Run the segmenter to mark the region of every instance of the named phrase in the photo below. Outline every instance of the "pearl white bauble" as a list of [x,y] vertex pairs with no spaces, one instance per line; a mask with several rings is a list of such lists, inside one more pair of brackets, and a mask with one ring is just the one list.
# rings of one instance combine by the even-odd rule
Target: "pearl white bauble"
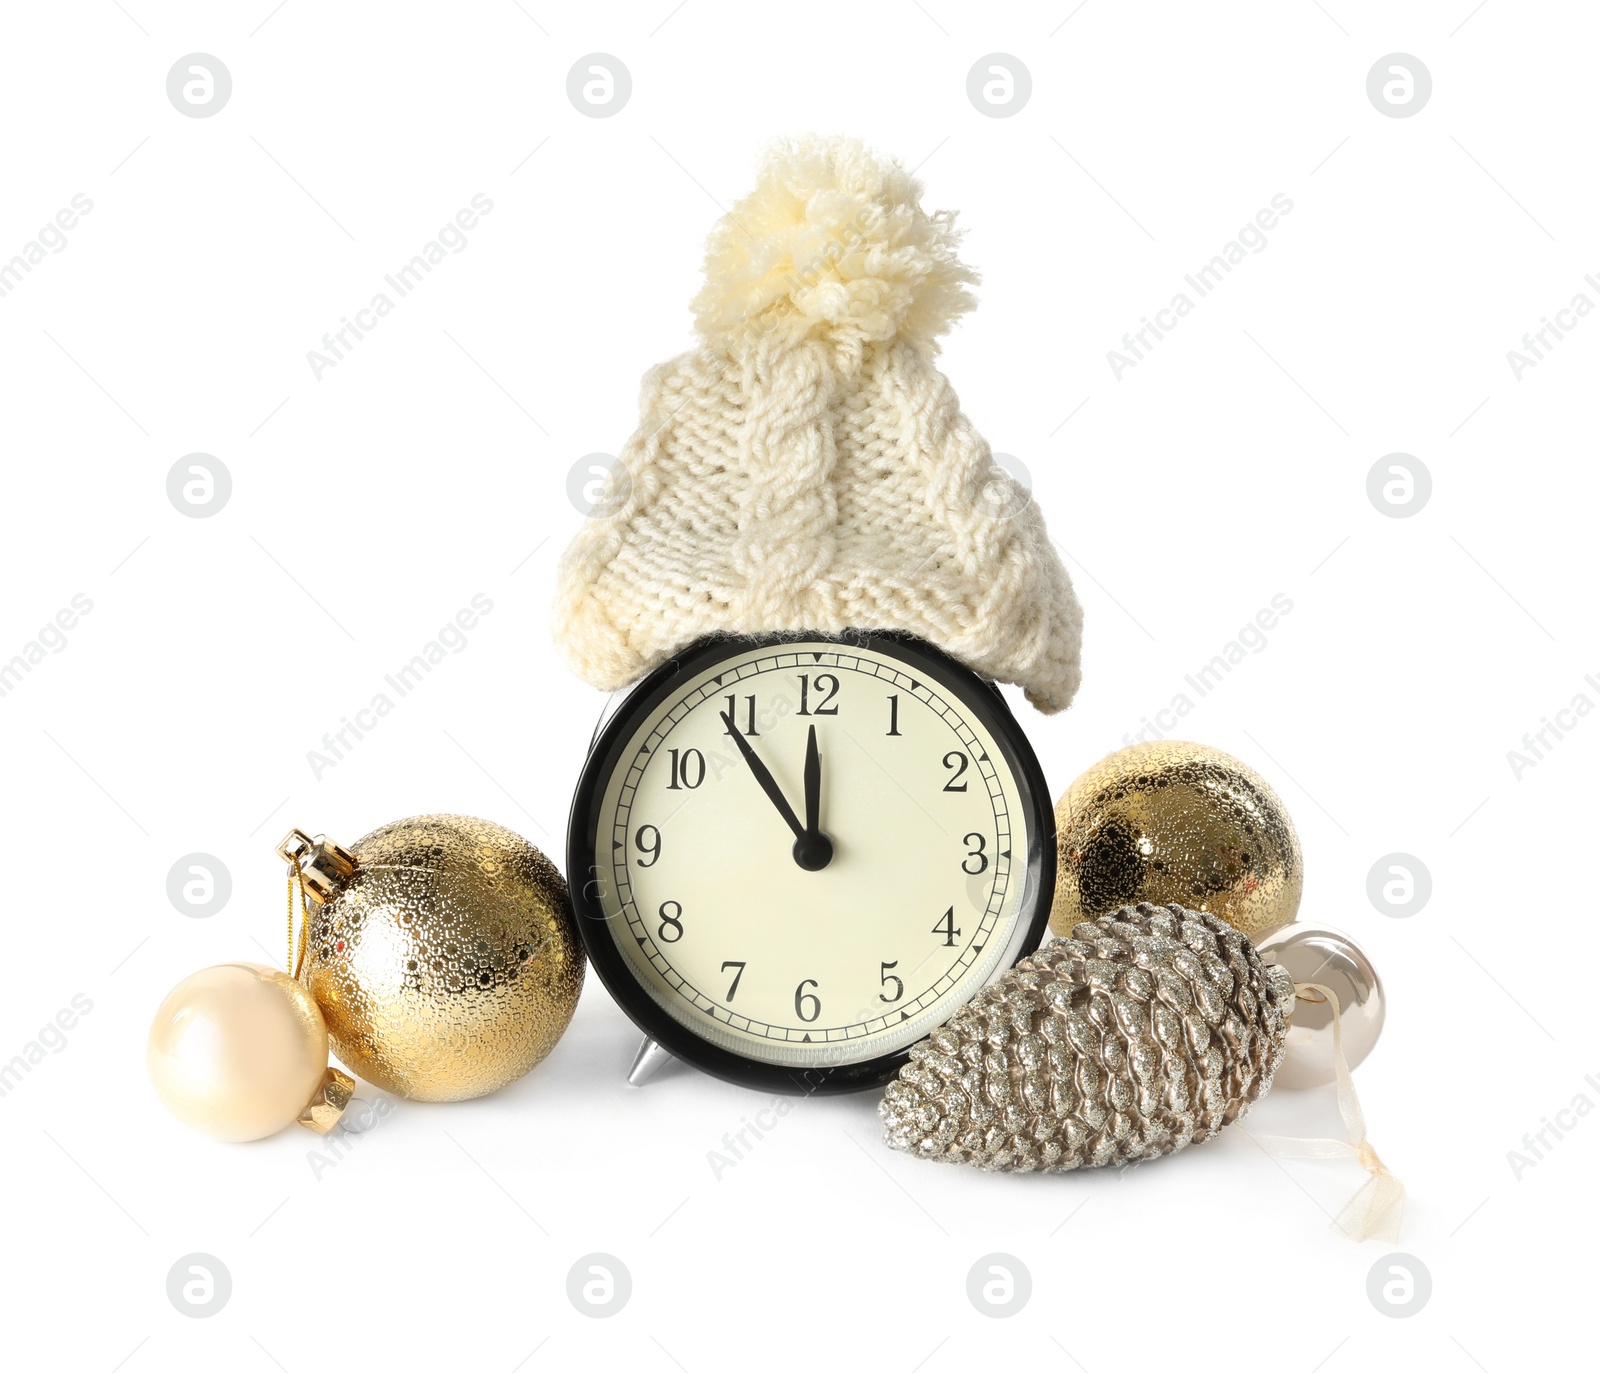
[[165,997],[152,1023],[147,1044],[147,1068],[158,1096],[177,1119],[222,1141],[247,1141],[266,1137],[295,1122],[318,1092],[328,1065],[328,1034],[321,1012],[306,989],[282,972],[264,965],[240,962],[208,967],[183,980]]

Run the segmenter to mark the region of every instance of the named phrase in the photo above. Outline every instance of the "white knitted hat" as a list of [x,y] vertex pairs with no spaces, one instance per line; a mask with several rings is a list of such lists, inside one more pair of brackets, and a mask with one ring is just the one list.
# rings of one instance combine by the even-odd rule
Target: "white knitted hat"
[[1067,707],[1078,687],[1082,614],[1036,503],[994,460],[935,363],[938,336],[975,303],[965,287],[979,278],[956,258],[954,214],[921,209],[921,186],[896,162],[877,158],[855,140],[808,139],[780,145],[767,156],[755,190],[717,224],[708,241],[704,286],[693,304],[701,346],[651,370],[642,383],[640,427],[621,452],[605,496],[561,560],[553,632],[583,679],[604,690],[624,687],[701,636],[721,632],[900,630],[930,641],[981,674],[1021,685],[1035,707],[1050,713]]

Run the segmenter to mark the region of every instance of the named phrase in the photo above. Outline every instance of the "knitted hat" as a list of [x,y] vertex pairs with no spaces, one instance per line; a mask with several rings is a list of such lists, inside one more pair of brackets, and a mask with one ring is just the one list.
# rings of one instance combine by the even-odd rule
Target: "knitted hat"
[[1063,710],[1078,689],[1082,614],[1036,502],[994,460],[935,363],[938,336],[975,303],[966,289],[978,276],[957,259],[954,214],[921,209],[921,185],[896,162],[877,158],[856,140],[806,140],[779,145],[767,156],[755,190],[719,222],[708,240],[704,285],[693,304],[700,346],[647,372],[642,388],[640,426],[621,452],[601,502],[568,549],[560,566],[552,629],[581,677],[603,690],[624,687],[701,636],[719,632],[900,630],[930,641],[984,676],[1018,684],[1043,712]]

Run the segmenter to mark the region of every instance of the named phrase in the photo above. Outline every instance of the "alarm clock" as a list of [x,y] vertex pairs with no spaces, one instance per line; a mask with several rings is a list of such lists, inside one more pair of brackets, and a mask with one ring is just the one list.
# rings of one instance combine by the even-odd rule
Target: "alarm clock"
[[600,720],[575,796],[569,825],[568,872],[577,923],[593,969],[645,1037],[629,1080],[639,1082],[669,1054],[727,1081],[783,1094],[834,1093],[882,1086],[907,1059],[909,1048],[1039,944],[1055,885],[1054,811],[1036,757],[997,687],[932,645],[901,633],[802,633],[702,639],[616,698]]

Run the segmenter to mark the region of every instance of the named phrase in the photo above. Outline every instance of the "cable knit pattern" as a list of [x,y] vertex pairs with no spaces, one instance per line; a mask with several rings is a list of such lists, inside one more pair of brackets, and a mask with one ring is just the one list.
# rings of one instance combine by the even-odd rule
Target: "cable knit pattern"
[[957,259],[954,215],[922,210],[920,185],[899,165],[843,139],[789,142],[769,154],[756,189],[716,226],[708,243],[705,285],[693,304],[702,345],[648,372],[642,385],[639,428],[622,450],[600,515],[587,521],[561,561],[553,620],[554,633],[581,677],[603,690],[624,687],[695,640],[716,632],[899,630],[927,639],[985,676],[1022,685],[1031,703],[1047,713],[1066,708],[1078,687],[1082,612],[1034,501],[997,465],[935,363],[938,336],[975,303],[966,288],[978,278]]

